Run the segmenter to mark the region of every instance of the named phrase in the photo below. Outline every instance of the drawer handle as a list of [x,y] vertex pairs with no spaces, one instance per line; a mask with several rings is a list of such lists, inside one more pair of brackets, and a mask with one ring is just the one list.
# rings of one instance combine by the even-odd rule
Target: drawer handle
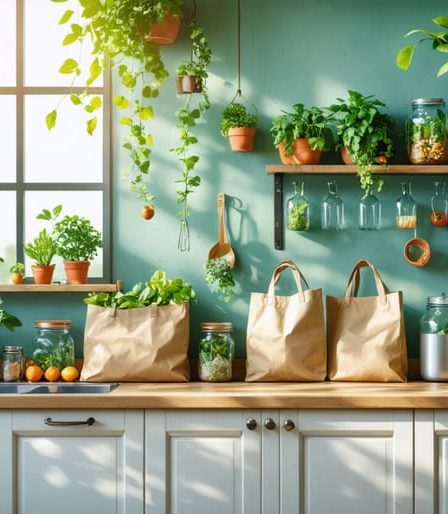
[[252,431],[256,429],[257,427],[257,422],[254,418],[250,418],[246,420],[246,425],[247,429]]
[[271,418],[267,418],[264,423],[265,428],[268,430],[273,430],[276,428],[276,424],[274,420]]
[[290,419],[286,419],[283,424],[283,426],[284,430],[288,431],[292,431],[295,427],[295,423]]
[[93,416],[86,419],[88,420],[82,421],[56,421],[49,417],[44,419],[44,423],[49,426],[73,426],[86,425],[90,426],[94,424],[96,420]]

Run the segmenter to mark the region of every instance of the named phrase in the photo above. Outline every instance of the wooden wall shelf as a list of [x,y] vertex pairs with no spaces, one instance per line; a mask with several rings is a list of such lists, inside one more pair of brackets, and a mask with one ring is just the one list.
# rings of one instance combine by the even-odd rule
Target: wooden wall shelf
[[116,283],[109,284],[93,283],[81,284],[77,285],[59,284],[38,285],[34,284],[22,284],[18,285],[8,284],[0,284],[0,293],[66,293],[70,292],[75,293],[102,292],[118,292],[122,287],[121,281],[117,281]]

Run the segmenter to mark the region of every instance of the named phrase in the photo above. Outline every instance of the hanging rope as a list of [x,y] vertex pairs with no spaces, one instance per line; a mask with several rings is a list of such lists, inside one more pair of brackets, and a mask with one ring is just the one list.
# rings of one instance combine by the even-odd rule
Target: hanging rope
[[[196,26],[196,15],[197,13],[196,0],[193,0],[193,12],[191,26],[195,28]],[[191,58],[191,62],[193,62],[194,57],[193,52],[193,47],[194,46],[190,45]]]
[[238,83],[237,81],[238,87],[236,96],[241,96],[241,9],[240,0],[237,0],[237,63]]

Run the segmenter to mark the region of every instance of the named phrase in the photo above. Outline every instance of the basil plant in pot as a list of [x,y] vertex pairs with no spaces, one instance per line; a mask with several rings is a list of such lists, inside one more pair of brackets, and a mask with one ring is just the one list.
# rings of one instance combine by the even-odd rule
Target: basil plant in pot
[[38,284],[51,284],[53,276],[55,265],[51,263],[53,258],[56,254],[56,244],[51,234],[44,228],[39,233],[37,237],[32,241],[24,245],[24,251],[26,255],[36,262],[31,266],[35,283]]
[[226,106],[222,113],[220,128],[222,135],[228,138],[231,149],[235,152],[251,152],[253,148],[253,143],[256,129],[257,119],[256,115],[249,112],[243,104],[236,102],[232,102]]
[[332,117],[332,113],[327,113],[318,107],[305,108],[303,104],[299,103],[293,105],[293,112],[285,112],[273,120],[272,126],[270,131],[274,138],[274,146],[278,148],[280,157],[283,164],[317,164],[320,160],[323,151],[329,150],[332,146],[333,138],[330,123]]
[[90,220],[77,215],[67,216],[56,222],[53,232],[53,237],[56,244],[56,253],[64,259],[64,266],[67,278],[69,284],[81,284],[86,283],[90,262],[97,254],[97,250],[103,246],[102,235],[92,224]]

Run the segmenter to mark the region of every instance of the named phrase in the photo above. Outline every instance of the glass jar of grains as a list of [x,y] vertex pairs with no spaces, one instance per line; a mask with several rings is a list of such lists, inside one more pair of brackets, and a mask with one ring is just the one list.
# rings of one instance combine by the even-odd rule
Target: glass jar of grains
[[200,380],[212,382],[220,382],[232,380],[232,367],[234,352],[234,341],[232,337],[232,333],[233,327],[231,323],[205,322],[201,324],[201,337],[199,345],[199,376]]
[[49,367],[54,366],[61,370],[66,367],[74,365],[75,355],[74,341],[69,331],[71,324],[70,320],[37,320],[34,325],[37,330],[37,336],[34,340],[33,345],[33,353],[32,360],[44,370],[48,369]]
[[3,381],[8,382],[19,381],[23,378],[24,359],[23,346],[4,346],[3,351],[2,357],[3,361]]

